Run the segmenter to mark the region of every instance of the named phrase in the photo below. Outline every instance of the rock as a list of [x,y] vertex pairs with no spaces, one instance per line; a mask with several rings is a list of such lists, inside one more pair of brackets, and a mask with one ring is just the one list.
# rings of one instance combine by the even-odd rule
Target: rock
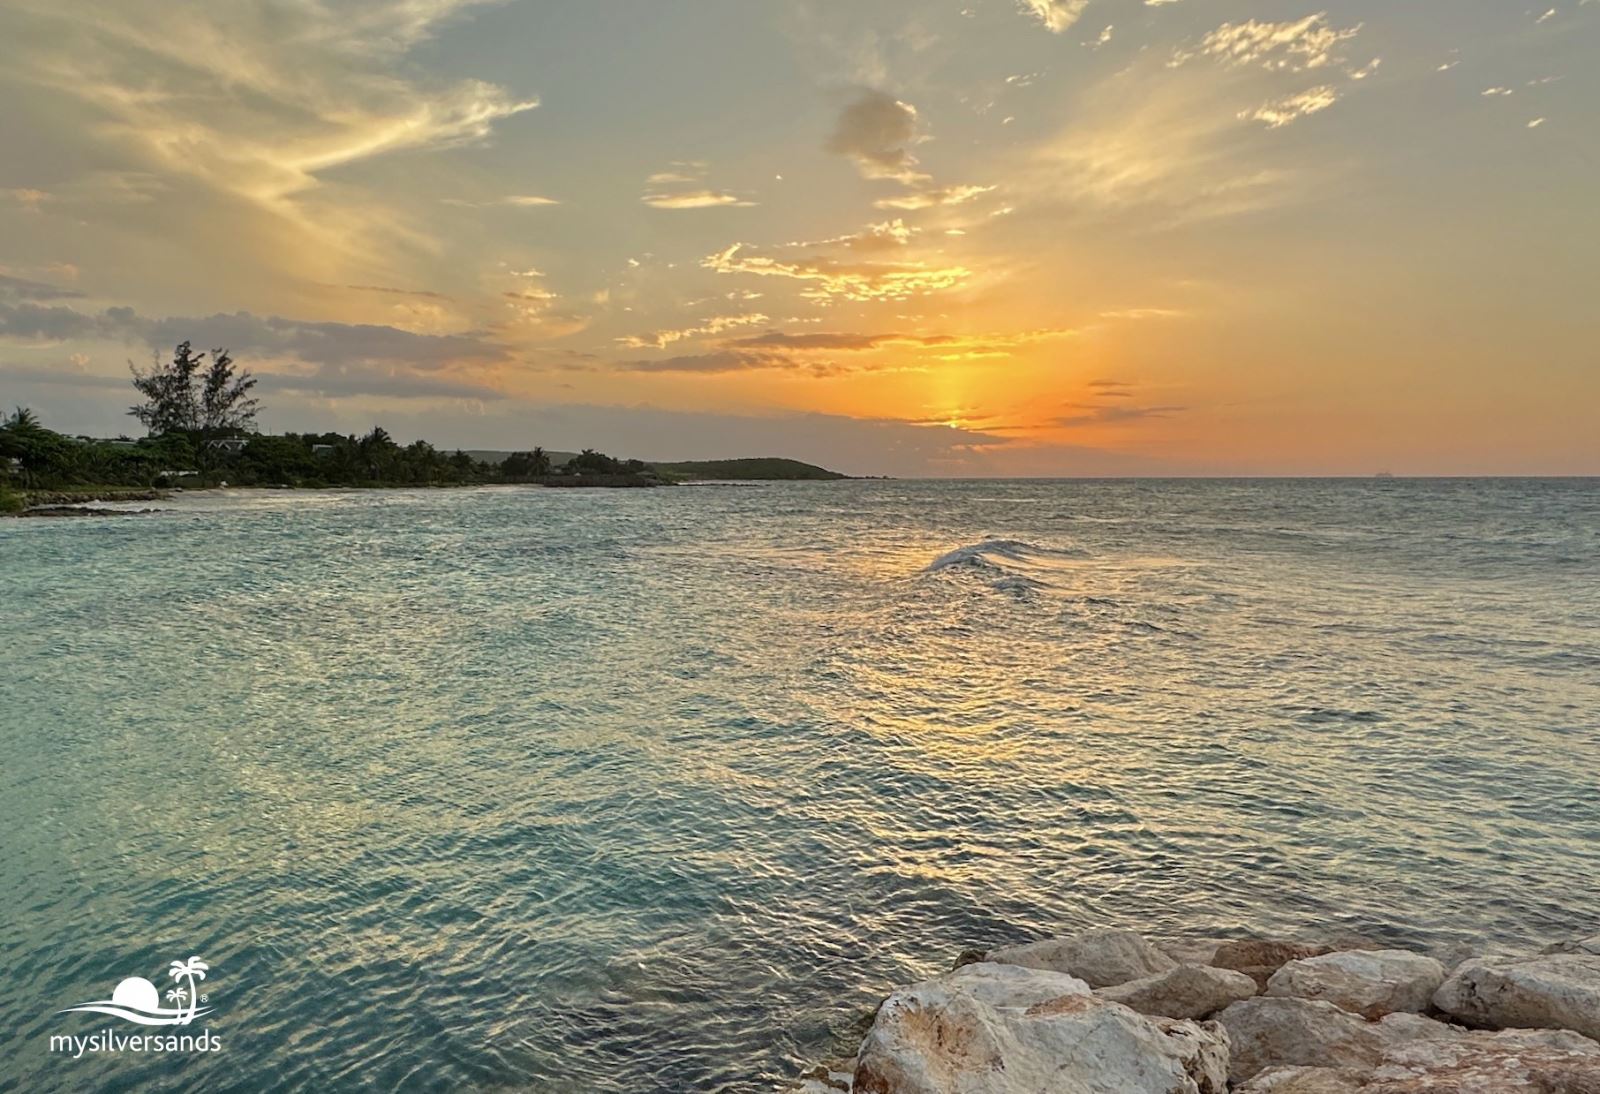
[[1216,1020],[1228,1030],[1231,1046],[1230,1077],[1238,1083],[1269,1067],[1280,1066],[1369,1069],[1376,1065],[1387,1046],[1417,1039],[1439,1039],[1462,1036],[1462,1031],[1419,1015],[1395,1014],[1373,1023],[1327,1002],[1278,997],[1258,997],[1233,1004],[1219,1014]]
[[987,955],[986,951],[972,949],[962,950],[954,962],[953,969],[958,969],[970,964],[974,964],[986,960]]
[[1172,970],[1178,964],[1137,934],[1129,931],[1100,929],[1070,937],[1002,948],[987,953],[986,961],[1063,973],[1082,979],[1092,988],[1108,987]]
[[1235,1088],[1236,1094],[1360,1094],[1367,1073],[1358,1070],[1346,1069],[1302,1067],[1273,1067],[1265,1070],[1243,1085]]
[[1217,949],[1227,940],[1221,939],[1177,939],[1162,941],[1156,944],[1160,950],[1180,965],[1194,965],[1209,966],[1213,965]]
[[796,1082],[785,1088],[793,1094],[851,1094],[853,1061],[836,1061],[820,1064],[802,1075]]
[[1242,972],[1256,980],[1259,989],[1264,992],[1270,977],[1288,962],[1326,954],[1332,951],[1327,946],[1280,941],[1256,940],[1227,941],[1218,947],[1210,963],[1216,967]]
[[1198,1094],[1227,1094],[1229,1087],[1228,1075],[1230,1058],[1229,1043],[1225,1029],[1215,1022],[1198,1023],[1189,1019],[1156,1018],[1153,1023],[1177,1046],[1187,1074],[1194,1083]]
[[1103,989],[1098,992],[1102,997],[1127,1006],[1142,1014],[1180,1019],[1203,1019],[1233,1003],[1257,995],[1256,984],[1248,975],[1234,971],[1194,965],[1181,965],[1167,972]]
[[1327,1001],[1341,1008],[1373,1020],[1394,1012],[1419,1013],[1430,1005],[1433,996],[1445,979],[1445,970],[1439,960],[1399,950],[1341,952],[1287,962],[1270,978],[1265,995]]
[[1568,953],[1521,958],[1484,958],[1464,963],[1434,994],[1434,1005],[1441,1011],[1471,1026],[1494,1028],[1533,1027],[1571,1030],[1600,1040],[1600,955]]
[[37,506],[28,508],[12,515],[19,517],[38,518],[116,517],[153,514],[163,511],[150,508],[142,508],[137,510],[119,509],[109,509],[97,507],[70,506]]
[[1388,1052],[1367,1085],[1358,1088],[1359,1094],[1600,1094],[1600,1045],[1569,1033],[1563,1035],[1577,1039],[1572,1043],[1562,1044],[1506,1040],[1508,1034],[1477,1034],[1452,1042],[1421,1042],[1396,1047]]
[[1083,982],[1062,973],[985,961],[893,993],[882,1005],[857,1057],[853,1088],[856,1094],[1030,1094],[1047,1091],[1069,1094],[1223,1094],[1228,1035],[1214,1023],[1179,1022],[1158,1024],[1123,1006],[1095,997]]
[[1471,1033],[1455,1039],[1408,1042],[1387,1048],[1377,1066],[1369,1072],[1347,1069],[1287,1067],[1266,1069],[1236,1090],[1236,1094],[1600,1094],[1600,1045],[1569,1031],[1520,1031]]

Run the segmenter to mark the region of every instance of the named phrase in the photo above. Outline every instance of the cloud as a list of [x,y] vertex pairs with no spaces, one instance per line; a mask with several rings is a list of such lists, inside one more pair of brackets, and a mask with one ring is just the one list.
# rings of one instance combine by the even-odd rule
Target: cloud
[[82,293],[75,290],[67,289],[50,284],[0,273],[0,300],[10,299],[14,300],[47,301],[82,297]]
[[1269,70],[1293,72],[1322,68],[1337,61],[1339,47],[1356,37],[1362,25],[1341,29],[1332,28],[1324,11],[1299,20],[1274,23],[1251,20],[1243,23],[1225,24],[1205,36],[1196,48],[1177,51],[1171,63],[1177,66],[1197,56],[1213,57],[1233,66],[1258,65]]
[[1188,407],[1172,405],[1134,406],[1068,403],[1065,407],[1070,413],[1053,418],[1050,422],[1051,426],[1067,428],[1096,424],[1115,424],[1170,417],[1187,411]]
[[875,202],[876,208],[915,211],[936,207],[962,205],[995,190],[997,186],[956,185],[922,189],[898,196],[880,199]]
[[1050,204],[1075,216],[1124,215],[1137,230],[1152,231],[1297,203],[1335,176],[1318,170],[1314,153],[1285,161],[1255,127],[1241,124],[1240,113],[1260,108],[1263,85],[1274,78],[1258,71],[1232,70],[1221,72],[1209,66],[1170,67],[1152,53],[1081,94],[1071,123],[1034,151],[1032,162],[1008,169],[1008,191],[1022,205]]
[[629,348],[643,349],[648,348],[661,349],[676,342],[708,335],[716,335],[737,327],[753,325],[768,322],[770,317],[759,313],[713,317],[702,321],[699,325],[690,328],[658,330],[648,334],[621,337],[616,340]]
[[[1010,333],[950,334],[921,335],[908,333],[800,332],[773,331],[724,341],[707,352],[670,357],[618,362],[616,366],[630,371],[657,372],[717,373],[763,369],[784,369],[826,377],[849,371],[879,370],[886,368],[925,368],[927,360],[946,361],[1008,356],[1021,345],[1074,336],[1078,332],[1068,329],[1042,329]],[[845,354],[854,357],[886,350],[900,350],[895,357],[841,364],[830,355]]]
[[922,335],[906,333],[803,332],[797,333],[773,331],[728,342],[726,346],[736,349],[778,348],[795,351],[835,350],[840,351],[870,351],[893,346],[935,349],[945,353],[960,351],[984,355],[1046,340],[1073,337],[1080,332],[1069,328],[1048,328],[1009,333],[951,334]]
[[833,332],[816,332],[790,333],[774,331],[760,335],[739,339],[729,344],[738,349],[778,348],[803,351],[812,350],[863,351],[876,349],[889,344],[925,345],[940,340],[948,340],[948,336],[929,338],[900,334],[868,334]]
[[1191,313],[1185,310],[1179,309],[1152,307],[1137,307],[1099,312],[1099,317],[1103,319],[1134,321],[1178,319],[1189,317]]
[[535,208],[553,206],[561,204],[558,200],[536,195],[510,195],[503,197],[478,201],[455,198],[442,198],[441,202],[448,205],[471,208],[481,208],[499,206],[526,208]]
[[628,371],[647,372],[722,373],[757,368],[779,367],[796,363],[792,359],[773,354],[743,353],[731,350],[719,350],[707,353],[677,356],[659,359],[628,360],[617,362],[617,367]]
[[449,296],[438,292],[426,290],[413,290],[396,287],[352,284],[343,287],[355,291],[444,301],[451,300]]
[[704,189],[670,193],[648,193],[642,196],[643,203],[653,208],[673,210],[696,209],[719,207],[750,207],[758,204],[728,192]]
[[1033,15],[1047,28],[1054,33],[1061,33],[1075,25],[1089,5],[1089,0],[1017,0],[1022,10]]
[[399,399],[453,399],[498,400],[506,397],[504,393],[486,384],[397,368],[365,364],[324,365],[305,372],[257,370],[262,395],[284,392],[327,398],[362,396]]
[[885,222],[869,224],[860,231],[818,241],[787,243],[785,247],[799,249],[818,249],[836,247],[845,250],[864,253],[897,251],[909,245],[921,230],[907,225],[901,217]]
[[142,199],[170,201],[172,216],[193,219],[205,214],[206,204],[192,200],[193,186],[250,206],[296,228],[303,236],[284,250],[355,257],[390,247],[404,222],[365,193],[359,201],[329,175],[337,169],[404,151],[444,149],[485,140],[499,122],[538,106],[538,99],[482,80],[432,78],[407,61],[408,52],[482,0],[360,0],[339,6],[295,0],[222,0],[200,5],[173,5],[162,0],[12,0],[0,61],[13,81],[46,91],[55,107],[56,125],[91,146],[82,159],[113,164],[106,177],[153,178],[158,189],[145,184]]
[[963,266],[936,266],[914,261],[894,262],[851,262],[824,256],[773,257],[748,252],[744,243],[736,243],[725,250],[702,259],[702,266],[720,273],[795,279],[807,284],[801,295],[815,301],[847,300],[858,302],[898,300],[947,291],[965,284],[972,272]]
[[0,196],[12,202],[30,212],[39,212],[47,202],[53,200],[54,196],[48,192],[37,188],[10,188],[0,190]]
[[24,300],[19,303],[0,302],[0,337],[29,342],[54,342],[99,337],[117,328],[116,322],[104,316],[85,315],[71,308],[55,305],[44,305]]
[[826,144],[827,151],[851,158],[866,177],[874,179],[893,179],[908,182],[926,178],[915,170],[918,161],[910,149],[918,140],[916,107],[879,90],[863,89],[857,98],[844,107]]
[[24,302],[16,304],[0,303],[0,338],[56,342],[96,339],[137,342],[162,351],[184,340],[206,347],[225,346],[240,357],[295,358],[308,363],[342,366],[374,362],[433,369],[464,363],[488,364],[509,361],[510,350],[477,331],[441,335],[416,333],[391,326],[302,320],[240,312],[199,317],[148,318],[127,307],[113,307],[89,314],[64,306]]
[[1325,110],[1334,105],[1339,99],[1339,91],[1331,85],[1324,85],[1266,103],[1252,111],[1243,111],[1239,117],[1262,122],[1269,128],[1279,128],[1290,124],[1299,119]]
[[647,184],[653,188],[640,197],[643,203],[653,208],[669,210],[690,210],[723,207],[753,207],[757,203],[730,192],[704,185],[711,165],[703,161],[675,161],[667,171],[656,172],[648,177]]

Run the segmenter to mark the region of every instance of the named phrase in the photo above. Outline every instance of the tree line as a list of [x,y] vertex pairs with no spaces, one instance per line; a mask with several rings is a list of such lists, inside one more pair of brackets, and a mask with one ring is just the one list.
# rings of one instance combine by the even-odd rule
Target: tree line
[[380,426],[361,436],[332,433],[260,434],[254,426],[262,405],[253,393],[257,381],[248,369],[239,368],[224,348],[197,354],[189,342],[179,343],[170,361],[158,361],[145,371],[129,364],[140,400],[128,412],[148,430],[145,438],[108,440],[66,436],[45,428],[33,412],[20,406],[0,424],[0,489],[48,490],[85,486],[159,487],[226,483],[241,486],[431,486],[534,482],[586,477],[646,478],[651,468],[639,460],[619,460],[589,449],[557,468],[542,447],[515,453],[495,464],[460,450],[442,451],[423,439],[401,446]]

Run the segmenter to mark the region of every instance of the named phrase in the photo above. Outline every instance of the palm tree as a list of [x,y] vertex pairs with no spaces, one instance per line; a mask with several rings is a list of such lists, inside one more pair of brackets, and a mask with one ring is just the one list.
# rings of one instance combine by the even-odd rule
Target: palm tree
[[180,1008],[189,993],[183,988],[177,987],[166,992],[166,998],[170,1001],[176,1000]]
[[169,976],[173,979],[187,978],[189,991],[189,1004],[187,1013],[179,1019],[179,1024],[188,1025],[194,1018],[199,996],[195,980],[203,980],[209,966],[196,956],[191,956],[186,962],[172,961],[169,967]]
[[1,428],[21,434],[33,435],[38,433],[42,429],[37,416],[32,410],[18,405],[12,413],[5,421]]

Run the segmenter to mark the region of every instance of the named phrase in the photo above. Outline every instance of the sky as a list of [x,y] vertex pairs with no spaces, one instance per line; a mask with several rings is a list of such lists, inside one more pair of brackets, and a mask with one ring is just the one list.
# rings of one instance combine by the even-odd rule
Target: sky
[[1600,0],[525,0],[4,0],[0,24],[0,397],[70,434],[136,434],[128,369],[183,341],[226,349],[260,378],[263,430],[388,431],[447,447],[579,449],[657,460],[783,455],[859,474],[910,476],[1600,474]]

